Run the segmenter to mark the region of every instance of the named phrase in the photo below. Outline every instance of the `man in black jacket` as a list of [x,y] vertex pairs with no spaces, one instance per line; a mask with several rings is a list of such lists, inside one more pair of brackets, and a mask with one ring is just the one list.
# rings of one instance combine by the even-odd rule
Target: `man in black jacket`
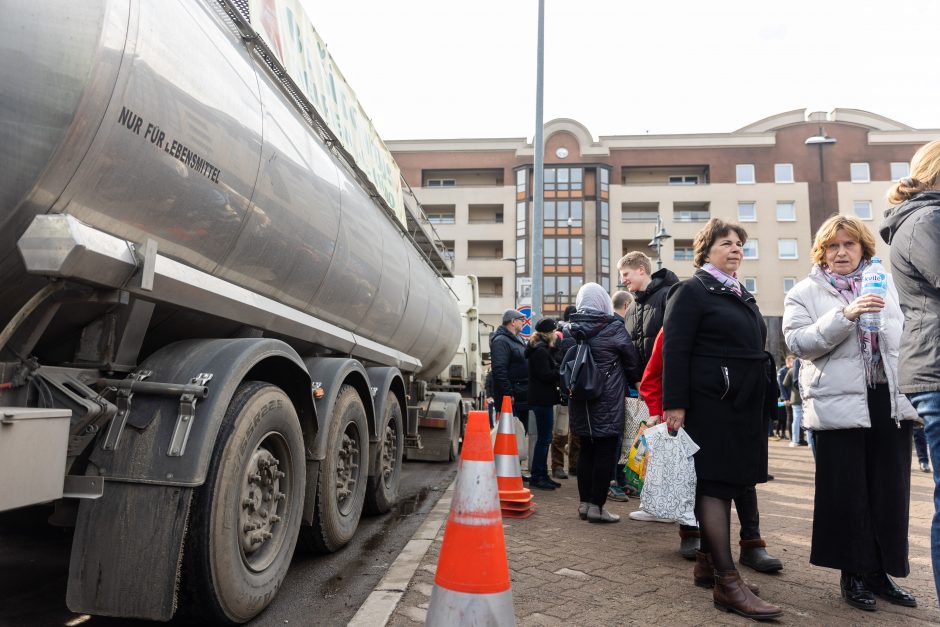
[[526,433],[528,433],[528,406],[527,401],[529,373],[525,356],[526,342],[518,336],[525,323],[525,316],[517,310],[507,309],[502,316],[502,325],[494,333],[490,341],[490,350],[493,378],[493,394],[497,411],[501,411],[503,396],[509,396],[512,400],[513,414],[522,421]]
[[670,287],[679,281],[677,275],[665,267],[652,274],[651,259],[641,251],[631,251],[619,260],[618,265],[622,284],[634,295],[634,300],[627,310],[625,317],[627,330],[641,357],[641,365],[644,369],[650,358],[656,336],[663,324],[666,297]]
[[[577,469],[580,447],[578,436],[572,433],[569,428],[568,399],[564,397],[561,404],[556,406],[553,435],[551,446],[551,469],[553,478],[568,479],[569,472],[574,477],[577,473]],[[556,344],[556,357],[559,364],[569,349],[577,344],[570,332],[570,316],[576,312],[577,308],[573,305],[569,305],[564,311],[563,318],[564,322],[559,326],[561,338]],[[568,459],[568,472],[565,471],[565,457],[567,453]]]

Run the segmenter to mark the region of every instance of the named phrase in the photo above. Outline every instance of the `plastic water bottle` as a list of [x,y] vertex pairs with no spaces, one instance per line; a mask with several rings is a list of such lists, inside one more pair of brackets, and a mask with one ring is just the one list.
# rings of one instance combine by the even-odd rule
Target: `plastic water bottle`
[[[884,268],[881,264],[881,259],[875,256],[871,258],[871,263],[865,270],[862,278],[861,295],[872,294],[885,298],[887,291],[887,276]],[[882,311],[862,314],[859,321],[860,326],[866,331],[871,332],[877,332],[883,329],[883,324]]]

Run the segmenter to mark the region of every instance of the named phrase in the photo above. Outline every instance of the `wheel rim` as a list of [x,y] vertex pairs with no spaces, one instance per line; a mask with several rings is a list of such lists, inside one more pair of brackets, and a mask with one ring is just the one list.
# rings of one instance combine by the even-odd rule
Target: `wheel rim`
[[340,512],[344,515],[348,515],[355,506],[355,497],[360,478],[361,460],[360,434],[354,422],[350,422],[346,425],[338,452],[336,479],[336,500],[339,505]]
[[279,433],[271,432],[261,439],[249,459],[243,476],[239,515],[239,543],[244,563],[251,570],[257,572],[264,570],[275,560],[287,534],[286,526],[283,522],[293,505],[290,495],[293,481],[289,448],[285,439]]
[[398,443],[397,430],[397,423],[393,416],[386,427],[382,447],[380,461],[381,465],[380,469],[383,482],[386,487],[390,486],[396,470],[396,463]]

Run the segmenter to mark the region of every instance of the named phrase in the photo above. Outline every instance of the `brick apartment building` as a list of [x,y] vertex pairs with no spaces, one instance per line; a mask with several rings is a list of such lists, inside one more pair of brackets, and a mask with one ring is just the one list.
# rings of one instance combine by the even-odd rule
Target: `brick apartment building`
[[[813,232],[833,212],[856,214],[878,231],[890,182],[908,174],[911,156],[923,143],[940,138],[940,129],[918,130],[870,112],[837,108],[830,113],[791,111],[772,116],[729,133],[613,136],[593,137],[587,128],[573,119],[556,119],[545,124],[543,311],[554,316],[573,302],[581,283],[592,280],[616,290],[618,257],[631,250],[643,250],[657,261],[656,251],[650,247],[659,219],[669,238],[662,240],[659,261],[684,279],[692,275],[692,237],[711,216],[742,223],[750,235],[741,274],[770,324],[773,344],[779,343],[779,323],[786,291],[808,273]],[[388,146],[452,259],[455,273],[479,276],[481,321],[496,326],[502,310],[525,300],[524,288],[531,271],[534,148],[525,138],[390,141]],[[878,252],[887,257],[887,246],[880,242]]]

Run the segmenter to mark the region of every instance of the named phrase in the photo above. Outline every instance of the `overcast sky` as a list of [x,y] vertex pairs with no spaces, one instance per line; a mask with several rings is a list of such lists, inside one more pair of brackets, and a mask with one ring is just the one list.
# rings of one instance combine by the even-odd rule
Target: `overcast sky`
[[[546,0],[544,121],[566,116],[582,122],[593,135],[729,132],[773,114],[790,110],[829,111],[837,107],[865,109],[917,128],[940,129],[940,0],[710,0]],[[383,139],[532,137],[534,130],[537,16],[538,0],[475,0],[466,3],[443,0],[303,0],[315,26]]]

